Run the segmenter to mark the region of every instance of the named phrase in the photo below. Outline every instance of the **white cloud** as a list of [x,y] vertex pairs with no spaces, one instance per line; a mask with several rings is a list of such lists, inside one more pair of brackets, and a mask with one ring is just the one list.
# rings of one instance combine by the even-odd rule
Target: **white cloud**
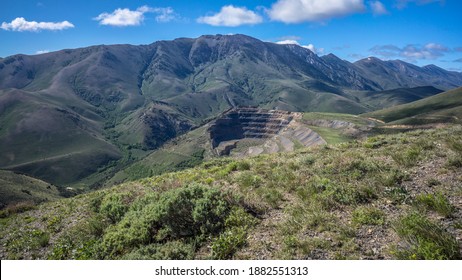
[[371,1],[369,4],[371,8],[373,14],[376,15],[381,15],[388,14],[388,12],[385,6],[379,1]]
[[144,21],[146,13],[152,13],[157,14],[155,20],[162,23],[169,22],[178,18],[178,16],[171,7],[157,7],[153,8],[145,5],[140,7],[133,11],[126,8],[119,8],[115,10],[111,13],[102,13],[93,19],[98,21],[102,25],[107,25],[120,27],[127,26],[138,26]]
[[277,41],[276,44],[292,44],[299,45],[301,44],[297,41],[292,39],[287,39],[285,40]]
[[314,48],[316,47],[312,44],[305,45],[301,45],[297,40],[290,39],[286,39],[286,40],[277,41],[276,44],[292,44],[300,46],[304,48],[308,49],[317,54],[320,54],[324,52],[324,48]]
[[361,12],[365,10],[364,0],[277,0],[267,12],[269,16],[272,20],[279,21],[286,23],[297,23],[309,21],[321,21],[336,17],[344,16],[350,14]]
[[35,54],[43,54],[51,52],[48,50],[38,50],[38,52],[37,50]]
[[451,52],[452,50],[440,44],[434,43],[430,43],[423,45],[409,44],[402,48],[398,47],[394,45],[382,45],[376,46],[370,49],[373,54],[378,55],[384,58],[403,58],[410,61],[415,61],[421,59],[436,59],[442,57],[447,53]]
[[123,9],[119,8],[114,11],[115,12],[109,13],[102,13],[93,19],[99,21],[100,25],[120,26],[118,27],[125,26],[135,26],[140,25],[143,20],[144,22],[144,14],[152,10],[147,6],[142,6],[133,11],[126,8]]
[[155,18],[157,22],[169,22],[176,19],[177,17],[177,15],[171,7],[168,7],[164,8],[153,8],[152,11],[153,12],[158,14]]
[[450,50],[446,47],[440,44],[434,43],[429,43],[425,45],[424,48],[429,50],[438,51],[446,52]]
[[395,1],[395,5],[398,9],[402,9],[406,7],[407,7],[408,3],[415,3],[419,5],[424,5],[436,2],[440,2],[438,3],[443,4],[445,3],[445,0],[397,0]]
[[44,22],[28,21],[22,17],[18,17],[9,23],[5,22],[1,24],[0,28],[9,31],[28,31],[37,32],[43,30],[61,30],[75,27],[74,25],[68,21],[56,22]]
[[247,24],[257,24],[262,22],[263,20],[261,16],[252,11],[251,11],[244,7],[235,7],[231,5],[221,7],[220,12],[210,16],[204,16],[197,19],[197,22],[202,23],[208,24],[214,26],[221,26],[234,27]]

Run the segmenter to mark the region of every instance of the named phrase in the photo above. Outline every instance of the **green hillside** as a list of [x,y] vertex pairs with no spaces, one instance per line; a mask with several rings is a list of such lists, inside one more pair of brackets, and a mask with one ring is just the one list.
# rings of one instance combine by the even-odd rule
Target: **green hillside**
[[115,184],[127,181],[132,181],[138,179],[169,172],[180,170],[198,165],[206,159],[211,157],[209,138],[206,125],[201,127],[176,138],[170,141],[160,148],[151,153],[142,159],[117,172],[111,179],[106,182],[107,187]]
[[239,160],[227,158],[209,161],[197,167],[147,178],[98,191],[41,205],[23,213],[2,213],[0,233],[0,259],[461,259],[462,215],[460,184],[462,179],[462,126],[456,125],[436,129],[420,130],[404,133],[375,136],[364,140],[297,150],[293,153],[265,155]]
[[415,101],[432,96],[439,93],[444,92],[434,87],[429,86],[425,87],[401,88],[390,90],[383,91],[365,92],[360,92],[353,94],[358,97],[362,103],[367,104],[373,110],[378,110],[412,102]]
[[8,171],[0,170],[0,209],[12,209],[24,207],[31,207],[37,204],[49,201],[52,201],[63,198],[63,195],[66,195],[66,191],[43,181],[29,177],[25,175],[18,174]]
[[462,118],[462,88],[459,88],[442,93],[410,103],[368,113],[361,115],[364,117],[369,117],[381,120],[387,123],[398,124],[410,124],[408,125],[435,123],[443,123],[447,122],[460,123]]
[[[99,187],[121,170],[142,159],[169,141],[196,128],[231,108],[239,106],[254,106],[298,112],[324,112],[358,114],[388,106],[416,100],[427,95],[408,90],[391,93],[382,91],[392,89],[425,86],[447,89],[462,85],[462,74],[435,67],[420,67],[399,61],[387,62],[376,59],[350,63],[331,54],[320,57],[308,49],[295,45],[282,45],[266,42],[244,35],[205,35],[194,39],[184,38],[138,46],[126,45],[104,45],[64,50],[38,55],[15,55],[0,59],[0,169],[21,172],[60,186],[68,186],[84,190]],[[182,161],[181,156],[174,156],[173,166]],[[159,169],[171,170],[171,165]]]

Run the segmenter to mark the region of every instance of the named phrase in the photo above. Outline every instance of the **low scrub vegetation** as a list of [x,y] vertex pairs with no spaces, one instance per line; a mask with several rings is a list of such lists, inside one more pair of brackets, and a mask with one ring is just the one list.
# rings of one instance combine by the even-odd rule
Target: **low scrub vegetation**
[[375,136],[372,140],[359,141],[301,149],[291,153],[258,156],[242,160],[223,158],[206,162],[194,168],[145,178],[106,189],[17,211],[2,216],[0,234],[2,259],[285,259],[460,259],[461,220],[462,214],[460,206],[462,171],[459,167],[447,164],[447,160],[458,155],[461,140],[462,127],[452,126],[438,129],[420,130],[404,133]]

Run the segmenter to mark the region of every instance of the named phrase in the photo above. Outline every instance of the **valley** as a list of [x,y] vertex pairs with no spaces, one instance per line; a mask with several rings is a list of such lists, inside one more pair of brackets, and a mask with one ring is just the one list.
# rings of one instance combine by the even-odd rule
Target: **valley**
[[[401,61],[386,61],[370,58],[351,63],[331,54],[320,56],[305,48],[295,45],[281,45],[265,42],[243,35],[206,35],[195,39],[183,38],[140,46],[124,45],[105,45],[65,50],[33,56],[17,55],[0,59],[0,168],[29,175],[61,187],[71,187],[83,192],[106,185],[115,174],[142,160],[170,141],[212,121],[231,108],[255,106],[263,109],[296,112],[322,112],[360,114],[418,100],[461,85],[462,77],[460,73],[443,70],[435,66],[420,67]],[[284,145],[288,141],[280,139],[270,144],[268,150],[285,150]]]

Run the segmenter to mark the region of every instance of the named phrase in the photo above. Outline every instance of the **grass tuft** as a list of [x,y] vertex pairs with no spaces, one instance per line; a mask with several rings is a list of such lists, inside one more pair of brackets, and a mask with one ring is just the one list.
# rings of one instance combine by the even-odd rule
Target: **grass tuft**
[[457,259],[461,259],[459,244],[456,239],[439,225],[433,222],[421,214],[417,213],[411,213],[397,220],[394,225],[394,229],[398,235],[402,240],[403,243],[395,247],[391,252],[399,259],[442,260]]
[[360,225],[383,225],[385,221],[385,215],[383,211],[377,208],[370,206],[360,206],[355,209],[352,214],[352,219],[353,223]]
[[418,207],[430,210],[435,211],[445,217],[450,217],[454,213],[455,209],[450,203],[448,199],[444,195],[440,193],[434,194],[420,194],[416,196],[415,201]]

